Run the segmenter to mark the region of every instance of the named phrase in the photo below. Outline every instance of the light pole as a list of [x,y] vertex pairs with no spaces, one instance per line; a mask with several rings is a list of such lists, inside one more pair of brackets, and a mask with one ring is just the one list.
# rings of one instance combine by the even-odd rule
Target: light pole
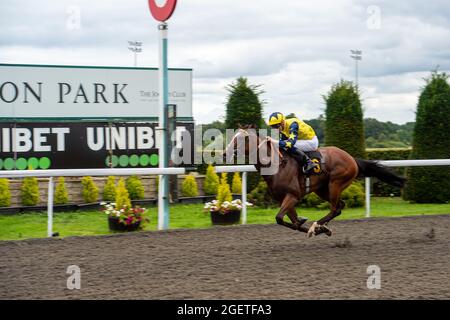
[[137,67],[137,53],[141,53],[142,51],[142,42],[132,41],[128,41],[129,46],[128,49],[133,52],[134,52],[134,66]]
[[350,57],[355,60],[355,82],[357,88],[358,86],[358,61],[361,61],[362,59],[362,51],[360,50],[350,50],[351,54]]

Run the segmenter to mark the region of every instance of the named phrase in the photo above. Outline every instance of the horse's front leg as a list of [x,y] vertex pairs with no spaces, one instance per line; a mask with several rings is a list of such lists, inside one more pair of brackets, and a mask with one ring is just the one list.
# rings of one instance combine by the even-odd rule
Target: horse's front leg
[[307,220],[307,218],[299,217],[298,216],[294,206],[287,214],[291,221],[292,221],[293,225],[296,225],[298,231],[307,233],[309,229],[303,226],[304,222],[305,224]]
[[[309,230],[302,226],[308,219],[303,219],[299,220],[295,211],[295,206],[298,202],[298,198],[289,193],[283,200],[280,210],[276,216],[276,220],[279,225],[285,226],[294,230],[298,230],[302,232],[306,232]],[[287,213],[292,223],[287,223],[289,222],[284,221],[284,217]]]

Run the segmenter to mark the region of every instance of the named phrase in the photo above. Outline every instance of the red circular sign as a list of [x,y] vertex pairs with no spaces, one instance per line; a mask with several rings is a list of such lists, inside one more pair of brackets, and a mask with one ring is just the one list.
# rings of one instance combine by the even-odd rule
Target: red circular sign
[[149,5],[151,13],[156,20],[163,22],[169,19],[172,15],[175,9],[177,2],[177,0],[167,0],[165,5],[161,7],[157,5],[156,0],[148,0]]

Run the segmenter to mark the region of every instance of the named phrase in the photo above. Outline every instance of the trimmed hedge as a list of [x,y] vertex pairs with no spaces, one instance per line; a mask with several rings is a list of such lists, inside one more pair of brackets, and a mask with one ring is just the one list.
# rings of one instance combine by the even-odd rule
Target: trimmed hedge
[[261,180],[257,186],[257,187],[252,190],[248,195],[248,201],[254,205],[258,207],[267,208],[271,206],[276,204],[276,202],[272,197],[269,192],[267,184],[264,180]]
[[38,181],[35,177],[26,177],[28,178],[24,178],[22,183],[21,190],[21,201],[22,205],[27,206],[34,206],[38,204],[40,200],[40,195]]
[[313,193],[309,193],[303,198],[300,204],[302,206],[309,208],[322,208],[322,206],[326,203],[327,207],[328,205],[328,203],[327,203],[318,196],[317,194]]
[[145,192],[141,179],[137,176],[134,175],[129,177],[126,180],[126,186],[129,196],[131,200],[139,200],[144,199],[145,195]]
[[126,187],[125,179],[124,178],[120,178],[116,189],[115,206],[116,209],[120,210],[123,208],[130,208],[132,207],[130,197],[128,191]]
[[358,182],[353,182],[349,187],[345,189],[341,196],[341,198],[345,203],[347,208],[362,207],[365,205],[365,196],[364,187]]
[[113,176],[108,176],[107,181],[104,186],[103,191],[103,200],[109,202],[111,202],[115,201],[116,194],[116,190],[115,177]]
[[242,192],[242,182],[241,177],[239,173],[240,172],[235,172],[233,176],[232,183],[232,193],[237,194],[241,194]]
[[219,205],[226,201],[231,202],[232,200],[232,196],[231,192],[230,187],[227,181],[227,173],[223,173],[221,174],[220,185],[219,183],[217,198]]
[[181,190],[181,194],[185,197],[195,197],[199,195],[198,188],[196,181],[195,176],[191,174],[190,174],[185,177],[185,178],[182,183]]
[[[365,196],[364,187],[358,182],[353,182],[349,187],[345,189],[340,198],[346,203],[346,208],[363,207],[365,204]],[[321,209],[329,207],[329,203],[321,199],[318,195],[314,193],[310,193],[305,196],[302,200],[300,204],[301,206],[311,208],[316,208]]]
[[2,178],[1,180],[0,178],[0,207],[9,207],[11,204],[11,195],[9,183],[9,180],[7,179]]
[[82,185],[82,196],[85,202],[88,203],[93,203],[97,201],[98,196],[99,192],[98,188],[92,178],[92,177],[88,176],[87,177],[83,177],[81,181]]
[[369,149],[370,148],[366,149],[367,156],[369,160],[405,160],[409,159],[411,154],[412,150],[411,148],[381,148]]
[[54,198],[54,203],[58,205],[63,205],[68,203],[68,193],[65,184],[65,178],[63,177],[59,177],[58,180],[58,182],[55,189]]
[[206,175],[203,187],[205,195],[216,195],[218,191],[219,183],[220,185],[219,178],[219,177],[215,171],[214,167],[210,164],[207,169],[206,174]]

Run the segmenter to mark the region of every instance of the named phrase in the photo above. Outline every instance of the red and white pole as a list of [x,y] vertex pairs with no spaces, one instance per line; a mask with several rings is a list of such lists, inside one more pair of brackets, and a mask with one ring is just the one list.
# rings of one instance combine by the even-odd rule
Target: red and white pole
[[[168,135],[168,125],[166,117],[167,112],[169,84],[168,75],[168,26],[166,22],[172,15],[177,4],[177,0],[167,0],[164,5],[159,6],[156,0],[148,0],[150,11],[153,17],[161,23],[157,26],[160,34],[159,74],[159,128],[160,132],[159,137],[159,168],[167,168],[169,164]],[[169,228],[169,177],[166,175],[160,175],[158,195],[158,230],[165,230]]]

